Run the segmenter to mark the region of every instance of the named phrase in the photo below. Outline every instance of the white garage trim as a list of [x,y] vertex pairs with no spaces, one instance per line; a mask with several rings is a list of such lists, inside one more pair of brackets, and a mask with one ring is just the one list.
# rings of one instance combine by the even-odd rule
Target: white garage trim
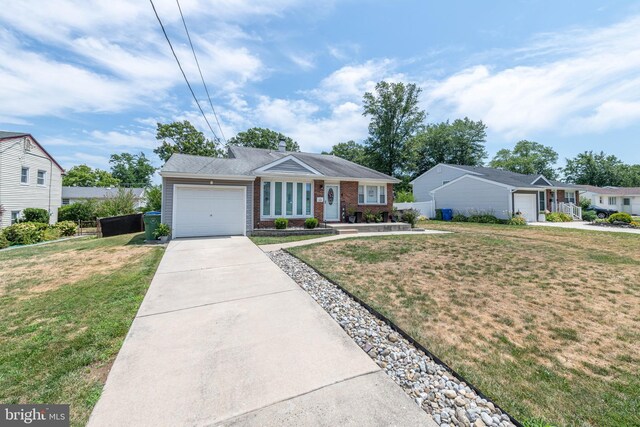
[[234,190],[242,190],[243,198],[243,235],[246,235],[246,211],[247,187],[245,186],[208,185],[188,184],[173,184],[172,221],[171,228],[174,232],[177,215],[177,204],[178,194],[177,190],[181,188],[207,189]]

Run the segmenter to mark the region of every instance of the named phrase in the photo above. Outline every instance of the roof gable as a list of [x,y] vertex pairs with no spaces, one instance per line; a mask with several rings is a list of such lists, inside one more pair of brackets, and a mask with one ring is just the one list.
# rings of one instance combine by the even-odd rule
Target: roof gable
[[553,184],[542,175],[540,175],[530,184],[537,185],[546,185],[553,186]]
[[292,155],[288,155],[268,164],[256,169],[256,172],[271,173],[300,174],[322,175],[322,174],[301,160]]
[[31,134],[26,133],[12,132],[0,131],[0,142],[3,140],[21,138],[21,137],[26,139],[25,146],[25,151],[29,150],[27,142],[29,143],[33,142],[60,170],[60,171],[64,173],[64,169],[62,167],[47,151]]

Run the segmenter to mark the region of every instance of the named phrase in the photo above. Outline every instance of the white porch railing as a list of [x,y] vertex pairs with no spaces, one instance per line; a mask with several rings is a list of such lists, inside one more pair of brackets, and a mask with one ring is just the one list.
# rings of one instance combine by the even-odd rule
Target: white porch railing
[[569,215],[575,220],[582,220],[582,208],[574,203],[570,203],[558,202],[558,211]]

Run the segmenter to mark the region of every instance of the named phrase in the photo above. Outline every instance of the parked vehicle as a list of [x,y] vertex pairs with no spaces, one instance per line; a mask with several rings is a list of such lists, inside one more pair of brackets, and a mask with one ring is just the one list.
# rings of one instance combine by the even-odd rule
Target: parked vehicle
[[612,214],[617,213],[619,212],[616,210],[609,209],[598,207],[594,205],[590,205],[587,210],[595,212],[598,218],[603,219],[608,217]]

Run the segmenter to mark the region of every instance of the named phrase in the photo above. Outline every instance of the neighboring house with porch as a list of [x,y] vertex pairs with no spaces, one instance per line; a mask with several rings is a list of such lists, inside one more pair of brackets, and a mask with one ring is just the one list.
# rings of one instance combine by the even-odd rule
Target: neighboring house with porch
[[507,219],[519,212],[529,223],[543,220],[542,215],[546,212],[565,212],[577,220],[581,219],[581,209],[579,205],[579,188],[574,185],[548,179],[542,175],[528,175],[487,167],[438,164],[412,181],[415,202],[432,202],[435,209],[448,208],[466,215],[477,212],[490,213],[498,218]]
[[602,208],[615,210],[628,213],[635,215],[640,215],[640,187],[601,187],[585,185],[579,185],[581,197],[590,200],[592,205]]
[[39,208],[47,210],[50,214],[50,222],[54,224],[57,220],[58,210],[61,204],[61,194],[63,169],[56,161],[32,135],[22,132],[10,132],[0,131],[0,204],[5,211],[0,219],[0,228],[5,227],[17,222],[25,208]]
[[303,226],[305,219],[315,217],[321,222],[339,222],[343,220],[349,207],[359,212],[390,213],[393,205],[393,184],[400,181],[395,178],[332,155],[295,152],[286,152],[282,143],[278,150],[274,150],[229,146],[228,158],[217,158],[174,154],[161,169],[162,183],[162,222],[171,225],[173,237],[209,236],[218,235],[250,235],[253,229],[273,227],[275,218],[288,218],[290,226]]
[[[114,197],[118,192],[120,188],[108,187],[78,187],[62,186],[62,205],[67,205],[86,200],[102,201],[108,198]],[[144,207],[146,203],[145,192],[145,188],[125,188],[125,190],[132,192],[135,199],[135,207],[138,208]]]

